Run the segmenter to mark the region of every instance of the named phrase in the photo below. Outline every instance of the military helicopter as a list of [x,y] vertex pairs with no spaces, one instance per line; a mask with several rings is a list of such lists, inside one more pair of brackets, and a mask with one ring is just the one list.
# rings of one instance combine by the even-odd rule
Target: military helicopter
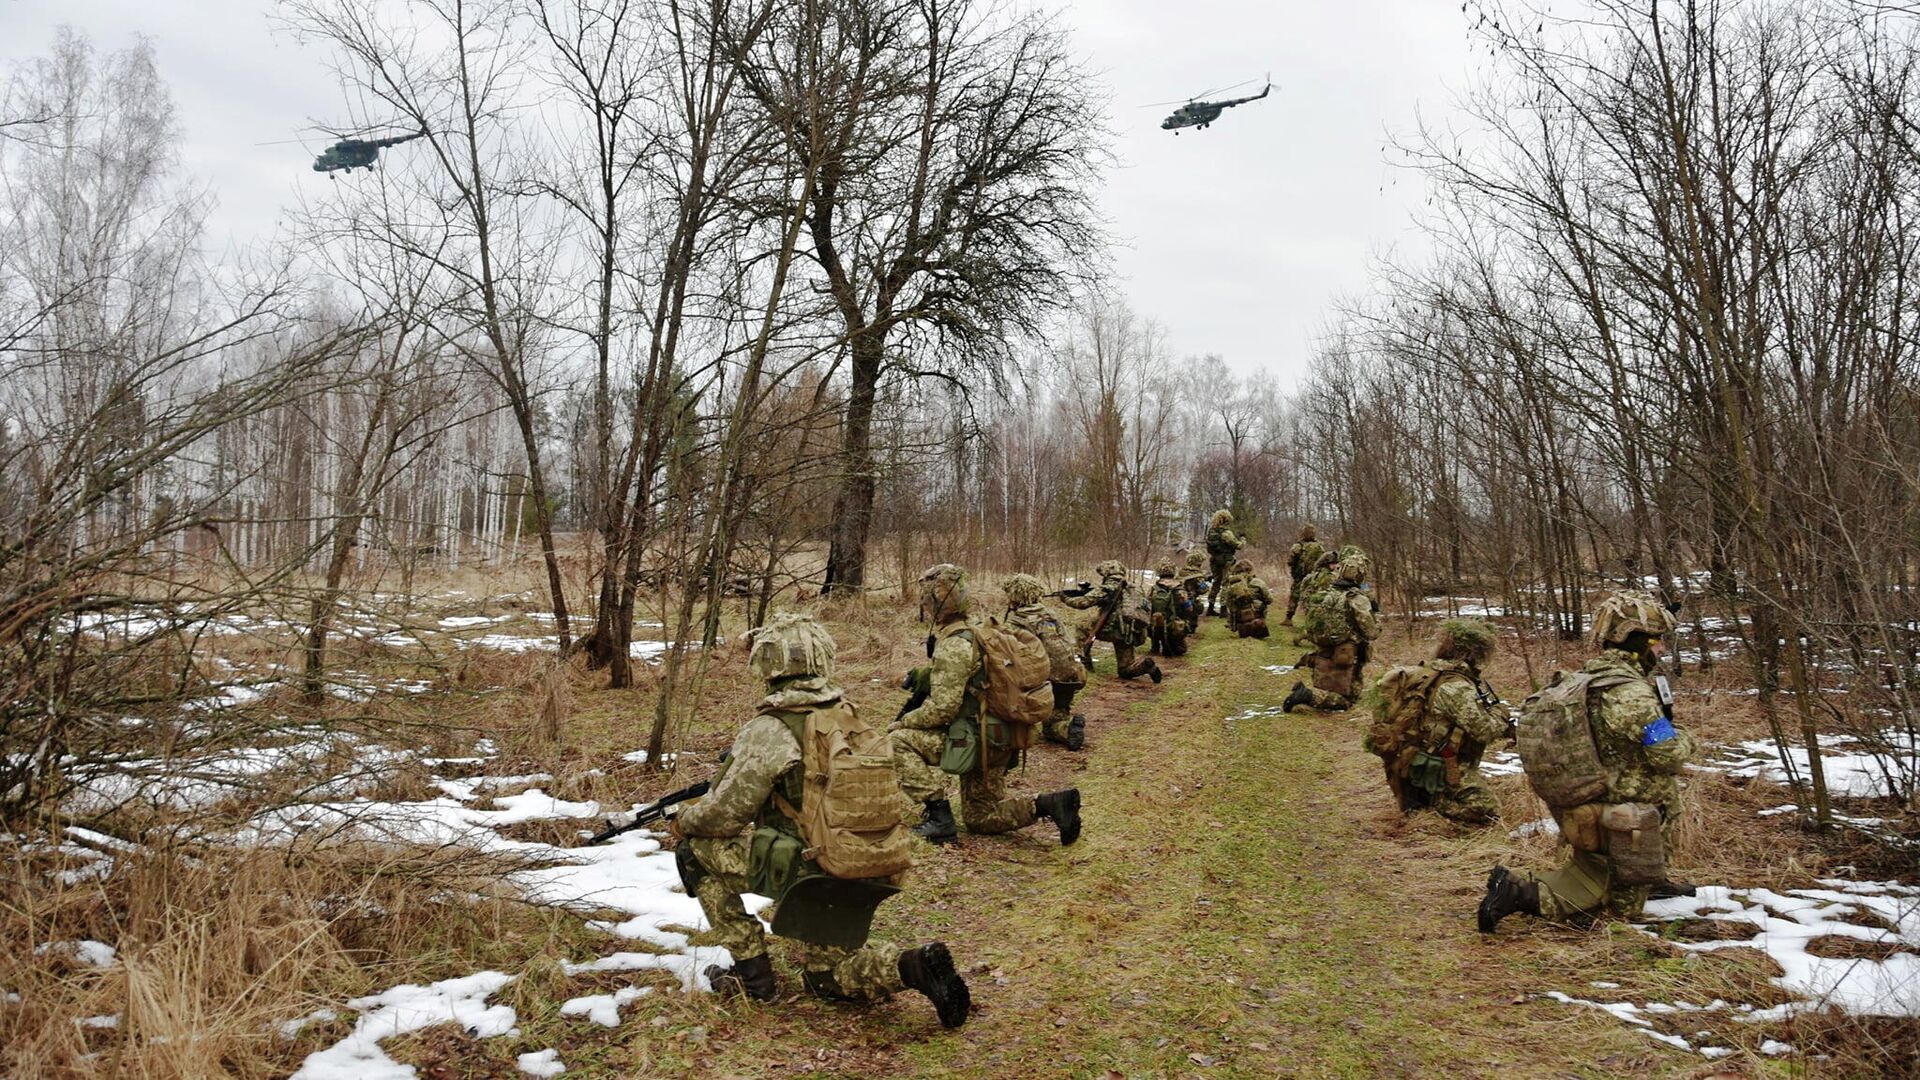
[[376,139],[342,138],[315,158],[312,167],[313,171],[331,174],[340,171],[349,171],[355,168],[374,169],[380,150],[425,136],[425,130],[407,134]]
[[[1260,93],[1245,97],[1214,101],[1197,100],[1205,93],[1183,103],[1160,124],[1162,130],[1171,130],[1178,134],[1179,128],[1194,127],[1203,130],[1219,117],[1225,109],[1264,98],[1271,92],[1270,78]],[[1172,101],[1157,104],[1172,104]]]

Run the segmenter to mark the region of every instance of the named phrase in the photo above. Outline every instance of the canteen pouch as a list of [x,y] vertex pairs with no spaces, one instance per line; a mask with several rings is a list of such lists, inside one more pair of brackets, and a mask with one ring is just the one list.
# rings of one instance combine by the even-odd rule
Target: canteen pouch
[[1417,749],[1409,768],[1408,777],[1411,786],[1430,795],[1443,794],[1447,789],[1446,763],[1444,758]]
[[956,718],[948,727],[939,766],[942,772],[952,775],[964,775],[979,769],[981,751],[979,726],[973,717],[963,716]]

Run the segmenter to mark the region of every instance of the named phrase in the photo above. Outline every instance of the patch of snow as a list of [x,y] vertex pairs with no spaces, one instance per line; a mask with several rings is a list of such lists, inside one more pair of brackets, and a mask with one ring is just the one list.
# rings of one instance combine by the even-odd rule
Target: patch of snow
[[514,976],[488,970],[473,975],[437,982],[424,987],[410,984],[394,987],[380,994],[350,1001],[347,1006],[361,1012],[352,1033],[333,1046],[310,1055],[290,1080],[414,1080],[415,1070],[390,1058],[378,1044],[384,1039],[444,1023],[458,1023],[475,1037],[492,1037],[509,1032],[517,1017],[511,1006],[486,1004],[486,999],[512,981]]
[[1760,1047],[1760,1053],[1769,1056],[1780,1056],[1795,1053],[1796,1049],[1792,1044],[1768,1038],[1763,1041]]
[[116,961],[117,953],[114,947],[95,940],[45,942],[35,947],[35,955],[59,954],[65,956],[74,962],[86,966],[97,968],[111,967]]
[[1608,981],[1591,981],[1588,986],[1598,989],[1619,989],[1619,984]]
[[1480,770],[1482,775],[1487,777],[1500,776],[1523,775],[1524,769],[1517,753],[1503,750],[1487,754],[1481,759]]
[[76,1023],[83,1027],[95,1029],[117,1029],[120,1024],[120,1018],[118,1014],[107,1014],[76,1019]]
[[11,1004],[16,1004],[21,1003],[23,999],[18,992],[9,991],[0,996],[0,1002]]
[[1261,669],[1273,675],[1284,675],[1296,671],[1297,667],[1293,665],[1266,665]]
[[567,1072],[566,1067],[559,1058],[558,1049],[548,1049],[539,1051],[519,1054],[516,1060],[517,1066],[521,1072],[532,1076],[545,1078],[557,1076]]
[[[1831,812],[1831,817],[1835,821],[1863,828],[1874,828],[1886,825],[1886,819],[1875,817],[1858,817]],[[1779,816],[1797,813],[1800,808],[1792,803],[1782,805],[1758,811],[1756,816],[1767,817]]]
[[329,1022],[337,1018],[339,1013],[330,1008],[322,1008],[299,1018],[281,1022],[276,1029],[281,1038],[290,1040],[297,1037],[302,1030],[311,1024]]
[[653,987],[641,987],[630,986],[621,988],[610,994],[589,995],[573,998],[563,1003],[560,1010],[561,1014],[567,1016],[584,1015],[594,1023],[610,1028],[618,1026],[620,1008],[652,992]]
[[439,626],[444,630],[467,629],[482,626],[488,626],[502,620],[494,617],[484,616],[450,616],[439,619]]
[[[1524,823],[1508,833],[1510,838],[1518,839],[1537,834],[1551,836],[1559,835],[1560,829],[1556,821],[1550,817]],[[1605,988],[1612,988],[1613,984],[1604,984]],[[1595,987],[1604,985],[1595,983]]]
[[[562,853],[549,845],[512,841],[497,835],[496,828],[531,821],[558,818],[591,818],[601,813],[598,802],[572,802],[555,799],[536,787],[517,795],[494,798],[497,809],[487,810],[467,806],[464,799],[451,797],[411,802],[357,801],[298,804],[276,808],[257,815],[237,837],[242,843],[274,843],[300,838],[351,839],[435,846],[463,844],[487,851],[517,851],[531,854]],[[440,781],[443,789],[470,781]]]
[[[1870,798],[1897,795],[1898,772],[1913,770],[1894,767],[1894,776],[1889,775],[1890,762],[1874,756],[1859,740],[1849,736],[1832,736],[1822,741],[1821,754],[1828,790],[1835,795],[1851,798]],[[1738,778],[1756,778],[1784,785],[1789,783],[1789,775],[1782,767],[1776,745],[1769,739],[1747,741],[1723,748],[1720,757],[1699,767]],[[1892,757],[1903,763],[1920,760],[1920,747],[1912,733],[1891,727],[1880,733],[1878,740]],[[1788,752],[1795,774],[1804,779],[1810,767],[1805,747],[1788,746]]]
[[[1770,982],[1804,1000],[1753,1014],[1767,1020],[1814,1008],[1831,1007],[1859,1016],[1920,1017],[1920,889],[1891,882],[1851,882],[1838,879],[1821,879],[1826,888],[1777,891],[1761,888],[1737,890],[1722,886],[1701,886],[1694,895],[1648,902],[1645,909],[1650,922],[1700,918],[1752,926],[1755,931],[1750,937],[1696,942],[1669,942],[1679,949],[1702,952],[1735,947],[1756,948],[1771,957],[1784,972]],[[1815,938],[1841,937],[1895,947],[1884,959],[1838,959],[1813,955],[1807,947]],[[1895,929],[1855,925],[1843,919],[1864,912],[1877,916]]]

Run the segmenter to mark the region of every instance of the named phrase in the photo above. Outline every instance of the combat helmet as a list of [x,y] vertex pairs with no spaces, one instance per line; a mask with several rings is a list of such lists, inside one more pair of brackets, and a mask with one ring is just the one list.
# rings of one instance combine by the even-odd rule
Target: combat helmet
[[1204,551],[1198,548],[1193,548],[1188,551],[1185,558],[1184,567],[1189,573],[1204,571],[1209,563]]
[[1369,569],[1368,562],[1363,554],[1353,559],[1343,558],[1337,563],[1336,581],[1357,586],[1365,582]]
[[781,612],[753,632],[748,660],[749,669],[768,683],[804,676],[831,677],[837,647],[829,632],[811,616],[803,613]]
[[1483,620],[1476,618],[1450,618],[1441,623],[1438,632],[1438,654],[1441,658],[1462,660],[1477,668],[1490,657],[1496,645],[1496,636],[1491,626]]
[[943,563],[929,568],[922,574],[920,613],[923,619],[937,623],[965,615],[970,607],[965,571],[955,564]]
[[1221,528],[1232,524],[1233,519],[1230,510],[1222,508],[1215,511],[1210,517],[1210,526],[1214,528]]
[[1316,540],[1316,531],[1315,526],[1311,523],[1306,523],[1301,526],[1298,537],[1299,541],[1304,542]]
[[1103,580],[1114,577],[1124,577],[1128,574],[1125,564],[1118,560],[1108,559],[1100,562],[1095,569],[1096,575]]
[[1002,591],[1007,604],[1011,608],[1023,607],[1041,602],[1046,592],[1045,585],[1035,576],[1024,573],[1016,573],[1005,580],[1002,585]]
[[1175,563],[1171,560],[1161,562],[1156,568],[1156,577],[1163,579],[1172,578],[1176,576],[1177,569]]
[[1252,575],[1254,568],[1252,563],[1249,559],[1243,558],[1239,558],[1232,564],[1231,571],[1236,574],[1243,575]]
[[1595,644],[1603,646],[1625,641],[1633,632],[1642,632],[1651,637],[1660,637],[1672,632],[1678,626],[1674,613],[1647,592],[1628,590],[1612,594],[1595,609],[1592,624],[1592,637]]

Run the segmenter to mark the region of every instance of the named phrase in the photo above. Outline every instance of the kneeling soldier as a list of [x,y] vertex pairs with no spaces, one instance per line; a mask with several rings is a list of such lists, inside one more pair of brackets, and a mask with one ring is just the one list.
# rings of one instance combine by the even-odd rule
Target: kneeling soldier
[[[732,744],[730,755],[707,794],[670,819],[683,881],[700,903],[715,935],[734,957],[733,967],[710,966],[705,973],[713,987],[764,1001],[776,996],[776,983],[761,921],[745,912],[740,895],[752,891],[777,898],[773,923],[776,932],[795,914],[793,935],[804,941],[804,986],[815,995],[839,1000],[876,1001],[908,987],[928,997],[945,1027],[959,1027],[969,1015],[970,995],[943,942],[903,950],[865,936],[874,905],[896,890],[891,882],[910,861],[904,827],[899,822],[899,797],[884,735],[863,727],[831,676],[836,645],[823,627],[806,615],[780,614],[753,635],[749,668],[767,681],[767,695]],[[832,864],[832,856],[849,857],[840,837],[817,848],[806,845],[822,808],[809,802],[837,800],[874,826],[854,838],[851,859],[867,858],[884,874],[867,879]],[[802,744],[808,733],[830,725],[879,751],[850,762],[834,761],[825,778],[809,775]],[[835,903],[804,910],[808,884],[838,887]]]

